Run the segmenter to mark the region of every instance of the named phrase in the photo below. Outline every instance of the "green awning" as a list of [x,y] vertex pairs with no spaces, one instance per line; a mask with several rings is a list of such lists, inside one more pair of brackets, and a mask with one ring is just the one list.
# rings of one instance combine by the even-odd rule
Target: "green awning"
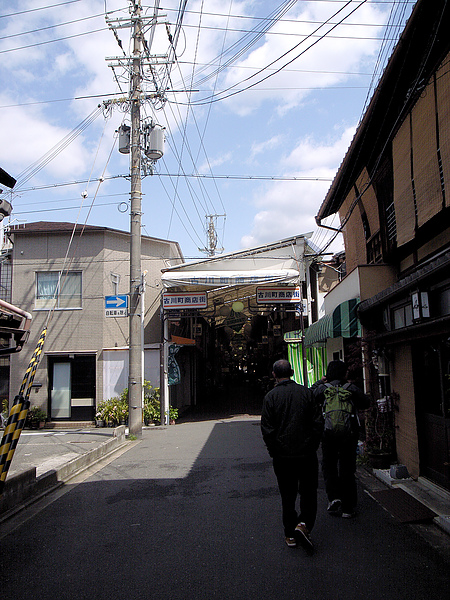
[[305,346],[308,347],[318,343],[326,342],[327,339],[333,337],[333,314],[330,314],[323,317],[306,329],[305,334]]
[[[357,297],[356,299],[347,300],[336,307],[331,314],[326,315],[310,326],[305,331],[305,346],[309,347],[315,344],[324,343],[330,338],[335,338],[342,337],[349,338],[361,336],[360,324],[356,314],[356,308],[360,301]],[[284,340],[289,343],[297,342],[301,340],[301,330],[285,333]]]

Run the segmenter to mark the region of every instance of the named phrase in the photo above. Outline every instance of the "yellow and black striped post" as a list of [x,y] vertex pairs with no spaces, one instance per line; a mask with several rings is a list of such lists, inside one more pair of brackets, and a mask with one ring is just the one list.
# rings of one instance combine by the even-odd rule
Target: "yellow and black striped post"
[[[31,388],[37,368],[41,355],[47,332],[47,328],[44,328],[41,334],[25,374],[19,391],[19,395],[24,395],[27,400],[30,394]],[[26,386],[27,388],[25,395],[24,393]]]
[[6,478],[7,473],[11,462],[22,430],[24,426],[30,404],[29,400],[25,400],[23,396],[19,395],[15,398],[0,445],[0,494],[2,493]]
[[[47,331],[44,327],[27,369],[18,394],[14,400],[0,445],[0,495],[4,487],[7,474],[21,433],[24,426],[30,404],[29,398],[32,384],[41,355]],[[25,396],[23,395],[26,387]]]

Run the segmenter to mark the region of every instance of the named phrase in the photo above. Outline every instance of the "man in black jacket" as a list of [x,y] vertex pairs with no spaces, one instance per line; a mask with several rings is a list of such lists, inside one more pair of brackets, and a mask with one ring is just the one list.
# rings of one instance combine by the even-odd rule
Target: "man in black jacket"
[[[321,411],[309,389],[291,380],[292,371],[290,363],[283,359],[275,362],[273,366],[273,374],[276,380],[276,386],[264,397],[261,419],[261,431],[269,453],[273,460],[273,467],[277,480],[282,502],[282,515],[286,544],[290,547],[295,547],[299,543],[311,551],[313,547],[310,534],[315,522],[317,510],[318,467],[317,452],[322,432],[322,418]],[[296,496],[300,494],[300,515],[296,510]]]

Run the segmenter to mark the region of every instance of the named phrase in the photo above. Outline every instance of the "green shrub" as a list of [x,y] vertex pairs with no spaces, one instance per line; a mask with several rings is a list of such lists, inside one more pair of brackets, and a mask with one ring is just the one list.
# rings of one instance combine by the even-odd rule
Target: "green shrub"
[[97,409],[96,418],[101,419],[108,423],[111,423],[115,425],[119,423],[121,419],[126,419],[128,415],[128,406],[118,397],[114,397],[109,399],[101,401],[98,405]]
[[36,423],[45,421],[47,419],[47,415],[46,412],[39,407],[34,406],[29,409],[27,416],[27,420],[32,423]]
[[[117,424],[122,420],[128,420],[128,388],[125,388],[120,395],[120,397],[114,397],[100,402],[97,408],[96,419],[101,419],[110,423]],[[154,423],[160,425],[160,388],[152,386],[150,381],[144,380],[143,386],[144,390],[144,396],[143,419],[146,424]],[[169,413],[169,420],[175,420],[178,418],[178,409],[171,407]]]

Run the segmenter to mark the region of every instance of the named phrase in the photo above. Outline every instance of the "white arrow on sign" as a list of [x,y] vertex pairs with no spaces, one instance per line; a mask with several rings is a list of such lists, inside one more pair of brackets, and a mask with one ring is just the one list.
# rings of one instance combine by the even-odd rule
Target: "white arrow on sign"
[[113,296],[106,299],[106,306],[112,306],[116,308],[118,308],[123,305],[127,303],[126,298],[127,297]]

